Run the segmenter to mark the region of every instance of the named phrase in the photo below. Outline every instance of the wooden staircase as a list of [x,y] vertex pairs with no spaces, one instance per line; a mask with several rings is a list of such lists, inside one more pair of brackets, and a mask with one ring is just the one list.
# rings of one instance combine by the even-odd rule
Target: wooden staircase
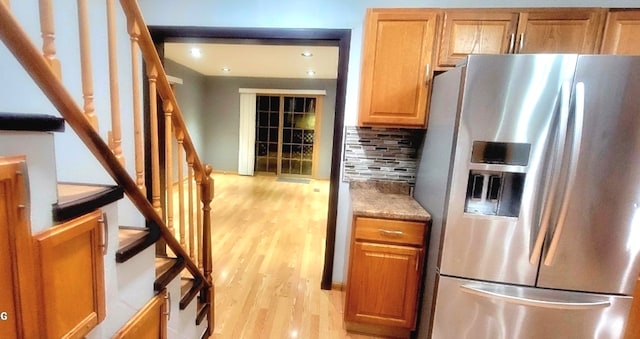
[[[9,147],[0,146],[0,167],[6,163],[9,172],[22,166],[29,176],[10,177],[29,188],[31,200],[25,203],[3,191],[3,203],[19,217],[32,221],[13,226],[11,219],[1,220],[9,233],[0,233],[11,245],[6,248],[22,253],[15,262],[7,262],[20,281],[15,287],[14,322],[0,322],[0,338],[38,337],[47,338],[72,337],[103,338],[207,338],[212,334],[214,317],[212,273],[210,205],[213,195],[212,167],[202,164],[194,147],[177,102],[136,2],[127,0],[120,1],[127,28],[118,27],[114,0],[107,0],[105,9],[107,25],[104,30],[108,38],[108,65],[92,67],[91,42],[88,14],[98,4],[77,0],[80,64],[73,70],[73,64],[58,59],[54,42],[66,47],[65,39],[55,35],[54,12],[66,10],[55,6],[51,0],[41,0],[39,8],[41,37],[31,37],[13,14],[9,0],[0,0],[0,39],[50,101],[62,118],[40,114],[0,113],[0,142],[13,144]],[[75,133],[95,159],[77,161],[97,161],[115,183],[85,184],[81,173],[71,182],[57,182],[54,139],[52,132]],[[92,73],[105,72],[109,75],[111,126],[104,137],[99,126],[100,117],[95,110]],[[131,79],[118,79],[117,29],[126,31],[130,38]],[[120,112],[120,90],[117,84],[130,83],[133,108]],[[77,93],[62,80],[80,73],[82,93]],[[122,133],[122,119],[132,119],[133,133]],[[133,141],[134,152],[123,152],[123,141],[126,137]],[[26,298],[26,288],[36,289],[39,299]],[[42,38],[41,51],[33,41]],[[143,77],[149,91],[142,92]],[[74,94],[81,94],[81,103],[75,101]],[[121,224],[122,219],[141,221]],[[26,275],[32,282],[21,285]],[[23,12],[27,6],[14,2]],[[23,238],[11,240],[15,234],[22,234]],[[128,169],[127,162],[136,165]],[[19,268],[34,266],[33,270]],[[39,310],[29,314],[27,309]],[[66,124],[72,131],[64,131]]]

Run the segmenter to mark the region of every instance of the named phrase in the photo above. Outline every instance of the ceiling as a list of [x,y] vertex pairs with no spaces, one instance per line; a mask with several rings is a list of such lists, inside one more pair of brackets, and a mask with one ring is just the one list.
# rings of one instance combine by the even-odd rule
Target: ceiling
[[[164,53],[166,58],[183,65],[206,76],[266,77],[271,78],[300,78],[337,79],[338,55],[338,47],[326,46],[295,46],[273,45],[230,44],[210,43],[165,43]],[[200,49],[201,57],[193,57],[190,50],[195,47]],[[306,57],[301,54],[306,51],[312,52],[312,56]],[[313,75],[307,74],[310,70],[315,71]],[[228,67],[228,71],[222,70]]]

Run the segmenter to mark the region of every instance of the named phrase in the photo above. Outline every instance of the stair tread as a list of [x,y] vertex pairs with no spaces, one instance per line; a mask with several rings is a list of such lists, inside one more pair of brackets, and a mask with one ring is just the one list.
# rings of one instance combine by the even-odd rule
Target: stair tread
[[119,248],[122,248],[128,246],[137,241],[143,238],[149,234],[149,231],[145,228],[141,228],[137,229],[133,228],[126,228],[120,227],[118,232],[119,244]]
[[34,114],[16,113],[0,112],[0,130],[19,131],[50,132],[63,132],[65,129],[65,120],[62,118],[50,115],[42,114]]
[[176,261],[177,260],[176,258],[166,257],[158,257],[158,256],[155,258],[155,262],[156,276],[159,276],[171,268]]
[[186,295],[193,286],[195,282],[195,281],[193,278],[183,277],[182,276],[180,284],[181,286],[181,296],[182,296]]
[[55,221],[63,221],[71,219],[87,213],[116,201],[124,197],[124,192],[121,187],[113,185],[104,185],[77,183],[70,183],[62,182],[57,184],[58,201],[53,208],[53,216]]
[[118,229],[118,236],[119,240],[118,249],[116,252],[116,263],[123,263],[127,261],[154,244],[160,237],[159,232],[152,227],[144,227],[120,226]]

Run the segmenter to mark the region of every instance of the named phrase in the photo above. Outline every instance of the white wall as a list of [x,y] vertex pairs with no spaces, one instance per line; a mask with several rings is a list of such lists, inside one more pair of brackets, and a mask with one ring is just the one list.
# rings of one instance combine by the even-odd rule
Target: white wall
[[[171,0],[139,0],[148,25],[185,26],[241,27],[287,28],[319,28],[348,29],[352,30],[345,110],[345,125],[356,125],[359,90],[362,37],[362,24],[366,8],[373,7],[590,7],[640,7],[638,0],[486,0],[481,2],[477,0],[398,0],[394,1],[372,0],[347,1],[343,0],[310,0],[306,1],[292,0],[269,1],[263,0],[240,1],[236,0],[220,0],[216,1],[200,0],[185,1],[180,3],[181,11],[175,11],[175,2]],[[339,190],[339,199],[333,277],[333,282],[344,282],[344,264],[346,243],[348,231],[348,213],[345,199],[349,199],[348,184],[341,183]]]
[[[37,113],[61,116],[4,45],[0,44],[0,73],[3,79],[0,92],[0,112],[25,113]],[[95,112],[99,119],[100,135],[106,140],[107,132],[111,127],[106,22],[106,8],[105,1],[97,0],[89,0],[89,22],[90,22]],[[78,25],[76,1],[56,1],[54,14],[56,53],[62,67],[62,80],[69,90],[79,107],[83,106],[81,81]],[[106,184],[115,183],[67,124],[65,133],[54,133],[57,174],[58,181]],[[122,115],[123,151],[129,173],[134,173],[132,104],[130,42],[126,29],[126,21],[117,0],[116,2],[118,47],[118,67],[120,102],[120,108]],[[41,50],[40,25],[37,0],[11,1],[11,10],[35,45]],[[142,225],[142,219],[131,203],[127,202],[120,205],[120,223],[126,225]]]

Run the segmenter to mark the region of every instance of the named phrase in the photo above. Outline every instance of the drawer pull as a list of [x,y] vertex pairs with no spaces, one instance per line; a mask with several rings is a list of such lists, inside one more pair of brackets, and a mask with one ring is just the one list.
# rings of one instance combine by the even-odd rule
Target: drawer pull
[[403,235],[403,232],[401,231],[395,231],[383,229],[379,229],[379,233],[383,236],[394,237],[399,237]]

